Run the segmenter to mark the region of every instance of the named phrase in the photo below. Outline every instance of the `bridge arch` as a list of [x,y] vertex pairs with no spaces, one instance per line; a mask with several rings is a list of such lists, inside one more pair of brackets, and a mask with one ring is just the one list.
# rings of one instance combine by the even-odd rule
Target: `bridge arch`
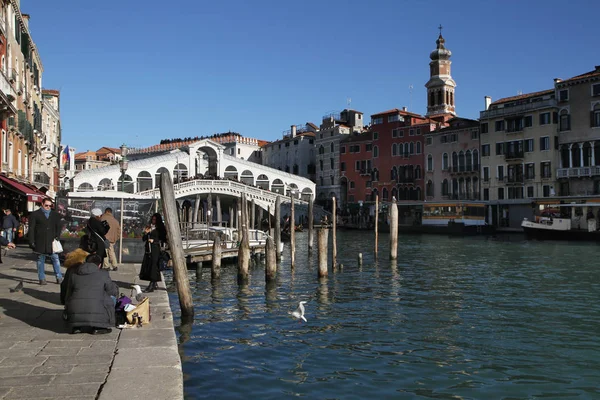
[[271,191],[280,194],[284,195],[284,185],[283,181],[279,179],[275,179],[273,182]]
[[109,178],[105,178],[101,180],[98,185],[98,191],[115,190],[114,185],[111,179]]
[[254,177],[253,173],[249,170],[244,170],[241,175],[240,182],[241,182],[247,185],[253,186],[254,184]]
[[89,183],[85,182],[81,184],[80,184],[77,189],[78,192],[83,192],[94,191],[94,187]]
[[155,174],[155,188],[160,188],[161,177],[161,173],[164,172],[165,172],[171,176],[171,175],[168,169],[164,167],[159,167]]
[[[219,162],[219,156],[215,148],[208,145],[203,145],[197,148],[197,158],[201,160],[207,164],[204,167],[205,169],[203,174],[212,177],[217,177],[219,174],[219,170],[218,166]],[[197,171],[197,173],[202,173],[201,171]]]
[[225,168],[224,174],[224,178],[227,179],[231,179],[238,180],[238,172],[235,166],[230,165]]
[[137,179],[137,191],[143,191],[152,189],[152,178],[151,174],[147,171],[142,171],[138,174]]
[[307,187],[302,190],[301,199],[305,201],[309,201],[313,196],[313,193],[311,189]]
[[188,174],[188,169],[186,165],[182,163],[178,163],[175,167],[172,174],[175,178],[176,183],[187,180]]
[[269,190],[270,182],[268,177],[264,174],[261,174],[257,177],[256,182],[256,186],[264,190]]

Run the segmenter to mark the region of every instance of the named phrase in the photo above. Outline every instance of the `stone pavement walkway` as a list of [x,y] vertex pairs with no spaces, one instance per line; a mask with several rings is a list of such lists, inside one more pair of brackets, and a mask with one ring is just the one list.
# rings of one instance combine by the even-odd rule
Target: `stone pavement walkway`
[[[149,294],[151,307],[151,323],[142,328],[114,329],[112,333],[103,335],[69,334],[61,316],[63,308],[59,296],[60,289],[55,280],[51,264],[46,264],[47,286],[38,285],[35,257],[29,248],[21,246],[2,257],[4,263],[0,265],[0,399],[128,399],[183,399],[183,380],[180,360],[167,293],[162,282],[159,290]],[[131,283],[138,283],[139,265],[124,264],[115,272],[111,272],[111,278],[121,287],[121,292],[129,296]],[[9,289],[15,287],[21,280],[24,286],[21,292],[11,293]]]

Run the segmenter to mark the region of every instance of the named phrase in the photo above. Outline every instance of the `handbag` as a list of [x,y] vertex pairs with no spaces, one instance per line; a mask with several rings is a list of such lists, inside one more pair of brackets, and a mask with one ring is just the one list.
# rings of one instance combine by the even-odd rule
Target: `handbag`
[[63,252],[63,248],[62,245],[59,240],[55,239],[54,239],[52,243],[52,249],[53,253],[59,253]]
[[140,303],[138,303],[134,309],[127,312],[126,316],[128,324],[138,324],[138,320],[134,320],[134,314],[136,314],[136,317],[141,319],[142,324],[146,324],[150,323],[151,316],[150,315],[150,305],[149,298],[145,297]]

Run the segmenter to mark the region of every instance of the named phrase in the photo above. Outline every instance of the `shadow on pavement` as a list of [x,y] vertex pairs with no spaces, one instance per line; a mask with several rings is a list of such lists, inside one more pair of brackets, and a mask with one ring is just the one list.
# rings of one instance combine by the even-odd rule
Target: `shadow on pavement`
[[4,311],[4,315],[21,321],[33,327],[58,333],[68,333],[68,329],[62,318],[62,310],[54,310],[8,299],[0,299],[0,306]]
[[51,292],[47,292],[34,289],[24,286],[23,290],[22,288],[23,293],[34,298],[53,304],[57,305],[61,305],[60,300],[60,293]]

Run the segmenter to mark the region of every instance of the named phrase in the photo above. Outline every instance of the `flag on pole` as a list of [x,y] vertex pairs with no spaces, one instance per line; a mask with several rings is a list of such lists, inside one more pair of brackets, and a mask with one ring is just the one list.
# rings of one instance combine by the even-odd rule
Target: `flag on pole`
[[65,163],[65,169],[69,167],[68,166],[70,162],[70,156],[69,147],[68,145],[64,148],[62,156],[62,162],[63,166]]

